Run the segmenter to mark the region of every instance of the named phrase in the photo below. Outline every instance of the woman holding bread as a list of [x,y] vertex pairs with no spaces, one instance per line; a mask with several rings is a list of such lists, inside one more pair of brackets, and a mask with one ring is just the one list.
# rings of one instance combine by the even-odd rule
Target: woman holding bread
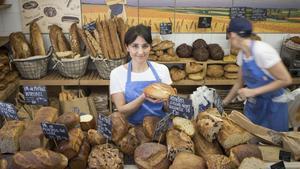
[[234,97],[238,95],[247,100],[244,109],[245,114],[253,123],[278,131],[288,131],[288,108],[287,103],[276,102],[276,99],[284,94],[284,89],[282,88],[291,84],[292,80],[290,75],[284,66],[277,51],[267,43],[251,40],[250,37],[252,34],[252,24],[247,19],[241,18],[232,19],[227,30],[227,35],[233,48],[237,48],[240,50],[237,57],[237,63],[240,67],[238,74],[238,79],[229,93],[223,101],[223,105],[227,105]]
[[150,51],[152,42],[151,32],[146,26],[142,25],[137,25],[129,28],[125,35],[125,42],[127,50],[131,58],[131,61],[112,70],[110,77],[110,94],[111,94],[113,103],[114,103],[119,111],[125,114],[131,124],[137,125],[142,123],[145,116],[156,116],[161,118],[165,116],[165,113],[163,111],[163,102],[159,100],[154,100],[149,97],[143,92],[144,88],[153,83],[160,82],[170,85],[172,82],[169,72],[168,68],[164,65],[153,62],[148,61]]

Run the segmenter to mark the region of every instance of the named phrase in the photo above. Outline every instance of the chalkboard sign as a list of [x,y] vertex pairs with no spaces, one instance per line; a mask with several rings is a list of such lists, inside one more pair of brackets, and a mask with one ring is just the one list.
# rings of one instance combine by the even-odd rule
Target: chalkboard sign
[[43,132],[46,137],[46,138],[50,139],[59,140],[69,140],[68,130],[64,124],[58,124],[54,123],[42,122],[41,125]]
[[266,20],[267,16],[267,9],[259,8],[254,8],[253,7],[252,12],[251,20],[258,21]]
[[175,116],[179,116],[188,119],[192,119],[194,115],[194,110],[192,106],[192,100],[180,97],[181,96],[170,96],[169,99],[169,105],[168,103],[169,111],[170,113]]
[[83,29],[86,30],[90,31],[90,32],[96,29],[96,22],[94,21],[92,22],[91,22],[87,24],[83,25]]
[[159,141],[161,134],[167,131],[169,127],[169,123],[171,122],[171,118],[172,114],[168,114],[158,122],[155,129],[152,140],[155,141]]
[[224,111],[224,110],[221,97],[215,92],[214,95],[214,107],[216,107],[218,111],[218,112],[223,113]]
[[28,104],[37,105],[48,105],[48,100],[46,86],[24,86],[23,89],[25,98],[25,102]]
[[18,118],[15,106],[12,104],[8,103],[0,102],[0,113],[1,115],[6,117],[10,119],[17,120],[18,120]]
[[291,154],[292,156],[291,152],[288,152],[280,150],[279,157],[280,160],[290,162],[291,160]]
[[199,17],[198,26],[198,28],[211,28],[212,17]]
[[111,118],[110,116],[106,116],[99,114],[98,121],[98,132],[102,134],[105,137],[110,140],[112,139],[112,123]]
[[230,8],[230,17],[231,19],[238,18],[246,18],[246,8],[244,7],[234,7]]
[[161,35],[172,34],[172,23],[160,23],[160,33]]
[[279,162],[274,164],[270,166],[271,168],[272,169],[286,169],[283,161],[281,161]]

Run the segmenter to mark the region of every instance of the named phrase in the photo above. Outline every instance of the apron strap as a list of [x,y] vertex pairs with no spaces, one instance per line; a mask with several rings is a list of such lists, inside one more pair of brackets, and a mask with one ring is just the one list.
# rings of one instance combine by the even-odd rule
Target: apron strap
[[125,83],[130,83],[131,81],[131,76],[132,66],[132,62],[131,60],[128,64],[127,77],[127,82]]
[[156,71],[151,63],[152,62],[147,61],[148,64],[155,77],[156,81],[161,82],[161,80],[158,75]]
[[[147,63],[153,74],[156,80],[157,81],[161,82],[161,80],[158,75],[152,64],[148,61],[147,62]],[[127,82],[125,83],[127,83],[131,82],[131,78],[132,66],[132,62],[131,60],[128,64],[127,78]]]

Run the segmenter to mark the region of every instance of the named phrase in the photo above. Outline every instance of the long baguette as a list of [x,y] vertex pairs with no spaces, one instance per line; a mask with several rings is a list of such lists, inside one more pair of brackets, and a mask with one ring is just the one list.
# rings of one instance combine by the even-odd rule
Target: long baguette
[[78,28],[78,32],[80,37],[84,43],[86,47],[90,54],[94,57],[96,57],[96,52],[95,51],[90,44],[84,32],[81,28]]
[[104,57],[108,59],[109,58],[110,58],[108,51],[107,44],[106,40],[104,36],[104,31],[102,25],[100,24],[100,20],[99,18],[96,22],[96,28],[98,33],[100,44],[100,46],[104,55]]
[[117,29],[120,41],[121,41],[122,49],[125,56],[127,55],[127,51],[125,43],[125,34],[127,30],[127,26],[125,25],[124,20],[120,17],[116,18],[115,20],[117,24]]
[[70,28],[70,35],[71,49],[74,54],[74,55],[79,54],[80,54],[80,44],[79,37],[77,31],[77,24],[75,23],[73,23]]
[[87,38],[90,42],[93,48],[95,49],[96,53],[96,54],[101,55],[102,55],[102,51],[99,44],[96,40],[88,30],[85,30],[85,35],[86,33]]
[[109,20],[108,23],[109,30],[110,34],[111,42],[112,40],[112,45],[114,49],[115,53],[115,59],[116,59],[120,58],[121,54],[120,48],[121,48],[120,44],[119,44],[120,42],[117,35],[117,32],[115,24],[112,20]]
[[104,37],[106,42],[107,46],[108,53],[110,57],[110,59],[114,59],[116,55],[115,55],[112,45],[112,43],[109,31],[108,22],[106,21],[101,21],[101,23],[103,30]]
[[54,24],[54,25],[49,26],[49,36],[51,44],[52,45],[55,52],[59,52],[58,41],[58,30],[61,29],[61,28]]
[[43,38],[38,24],[35,22],[34,22],[30,24],[30,36],[33,55],[46,55],[46,51],[45,50]]

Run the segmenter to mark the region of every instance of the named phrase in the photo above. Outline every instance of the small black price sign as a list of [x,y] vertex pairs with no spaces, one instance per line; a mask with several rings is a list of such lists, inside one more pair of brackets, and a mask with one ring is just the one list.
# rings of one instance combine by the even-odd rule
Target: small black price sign
[[37,105],[48,105],[48,99],[46,86],[24,86],[23,89],[25,98],[25,102],[28,104]]
[[211,28],[212,17],[199,17],[198,26],[198,28]]
[[280,160],[290,162],[291,161],[291,157],[292,153],[290,152],[288,152],[280,150],[279,157]]
[[281,161],[279,162],[274,164],[270,166],[271,168],[272,169],[286,169],[283,161]]
[[266,20],[267,16],[267,9],[261,8],[254,8],[253,7],[252,12],[251,20],[257,21],[261,21]]
[[172,34],[172,23],[160,23],[160,33],[161,35]]
[[17,120],[18,120],[18,118],[15,106],[12,104],[8,103],[0,102],[0,114],[10,119]]
[[46,137],[46,138],[50,139],[59,140],[69,140],[68,130],[64,124],[58,124],[54,123],[42,122],[41,125],[43,132]]
[[169,127],[169,122],[170,124],[172,114],[167,114],[166,116],[159,121],[156,125],[155,132],[154,132],[152,140],[154,141],[157,140],[155,141],[160,141],[160,140],[159,136],[160,137],[162,133],[166,132]]
[[83,25],[83,29],[86,30],[90,31],[90,32],[96,29],[96,22],[94,21],[92,22],[91,22],[87,24]]
[[246,8],[244,7],[234,7],[230,8],[230,17],[231,19],[238,18],[246,18]]
[[112,121],[110,116],[106,116],[99,114],[98,121],[98,132],[100,133],[105,137],[110,140],[112,139]]
[[224,111],[222,100],[220,96],[215,92],[214,95],[214,105],[220,113],[223,113]]
[[169,111],[170,113],[175,116],[179,116],[188,119],[192,119],[194,115],[194,110],[192,104],[192,100],[180,97],[181,96],[170,96],[169,99],[169,105],[168,103]]

